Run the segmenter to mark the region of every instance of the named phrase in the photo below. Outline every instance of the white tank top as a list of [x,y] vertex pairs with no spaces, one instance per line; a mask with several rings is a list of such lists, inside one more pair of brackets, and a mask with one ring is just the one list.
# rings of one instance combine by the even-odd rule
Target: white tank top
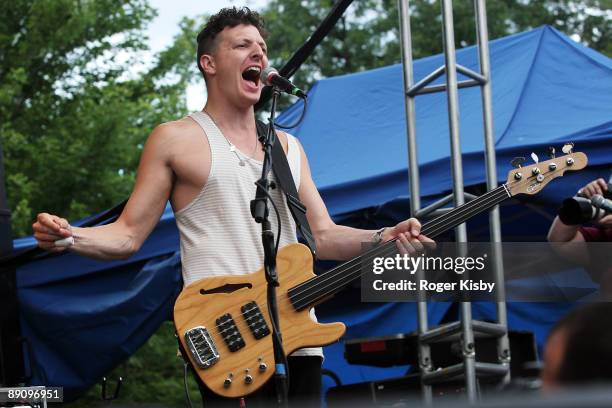
[[[210,146],[211,156],[211,167],[207,182],[196,198],[185,207],[175,213],[176,223],[179,231],[183,281],[185,286],[205,277],[224,275],[239,275],[255,272],[263,266],[264,253],[261,244],[261,225],[254,221],[250,212],[250,201],[255,197],[256,187],[254,183],[261,177],[263,163],[247,156],[235,148],[230,149],[230,143],[208,115],[202,112],[195,112],[190,115],[202,128]],[[289,211],[284,194],[277,188],[269,192],[279,211],[281,221],[280,248],[289,244],[297,242],[296,225]],[[297,190],[300,184],[301,155],[297,141],[292,135],[288,135],[288,147],[287,158]],[[322,355],[321,348],[300,350],[293,355]],[[272,231],[277,232],[277,218],[271,206],[269,206]],[[275,176],[270,172],[270,180],[275,180]],[[241,160],[245,166],[240,165]]]

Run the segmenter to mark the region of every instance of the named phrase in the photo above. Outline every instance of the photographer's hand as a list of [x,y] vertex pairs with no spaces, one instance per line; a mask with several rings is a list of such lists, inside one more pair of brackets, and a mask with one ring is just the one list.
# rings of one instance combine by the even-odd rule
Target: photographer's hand
[[598,194],[603,196],[608,190],[608,183],[602,178],[594,180],[589,183],[579,190],[578,191],[578,195],[580,195],[590,199],[594,195]]
[[597,225],[602,227],[603,228],[612,228],[612,214],[608,214],[596,222]]

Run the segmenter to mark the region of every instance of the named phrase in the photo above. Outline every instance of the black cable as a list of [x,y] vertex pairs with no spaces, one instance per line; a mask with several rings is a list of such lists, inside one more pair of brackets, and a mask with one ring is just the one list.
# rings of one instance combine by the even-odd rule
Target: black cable
[[[277,233],[275,245],[275,253],[278,253],[281,231],[281,220],[279,211],[272,197],[268,191],[261,184],[259,180],[254,184],[264,193],[271,203],[275,213],[277,220]],[[287,390],[289,387],[289,369],[287,357],[284,351],[283,345],[281,340],[279,336],[279,332],[274,319],[270,315],[270,319],[273,331],[272,335],[275,336],[276,341],[281,350],[281,353],[283,357],[283,363],[285,366],[286,372]]]
[[271,203],[275,212],[275,213],[277,220],[277,233],[275,245],[275,253],[278,253],[279,244],[281,231],[281,223],[280,214],[276,205],[274,201],[268,191],[263,187],[259,181],[255,183],[267,197]]
[[184,363],[184,387],[186,400],[187,406],[189,408],[193,408],[192,402],[189,394],[187,382],[188,375],[188,371],[189,363],[185,362]]
[[290,384],[290,376],[288,360],[287,356],[284,350],[283,344],[279,335],[279,331],[275,323],[275,321],[272,317],[270,312],[270,319],[273,331],[272,335],[275,336],[276,341],[281,350],[283,358],[283,363],[285,367],[286,382],[287,386],[287,390],[289,390]]
[[303,108],[300,116],[296,123],[292,125],[288,126],[282,125],[276,122],[274,124],[276,127],[287,130],[288,129],[292,129],[300,125],[303,120],[304,119],[307,108],[307,98],[303,98]]

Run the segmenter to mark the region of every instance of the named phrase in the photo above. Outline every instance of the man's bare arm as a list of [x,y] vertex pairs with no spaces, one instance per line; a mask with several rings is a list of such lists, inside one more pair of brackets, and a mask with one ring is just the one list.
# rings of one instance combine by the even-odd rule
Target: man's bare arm
[[[313,181],[307,159],[303,149],[300,144],[301,156],[301,172],[299,192],[300,199],[307,208],[307,217],[317,244],[317,258],[322,259],[347,260],[359,255],[362,249],[362,243],[371,241],[373,234],[377,231],[359,229],[338,225],[333,222],[323,201]],[[433,242],[432,240],[420,234],[421,224],[415,219],[409,219],[385,230],[382,237],[383,242],[398,237],[398,247],[401,252],[412,253],[423,250],[422,242]]]
[[71,228],[66,219],[46,213],[39,214],[33,226],[34,236],[41,248],[57,252],[65,250],[65,247],[56,247],[55,241],[64,238],[74,237],[74,244],[68,249],[85,256],[100,259],[125,259],[138,250],[159,220],[169,198],[172,187],[173,174],[170,163],[174,130],[172,124],[166,124],[157,127],[151,134],[144,146],[133,191],[120,217],[113,223],[102,226],[87,228]]

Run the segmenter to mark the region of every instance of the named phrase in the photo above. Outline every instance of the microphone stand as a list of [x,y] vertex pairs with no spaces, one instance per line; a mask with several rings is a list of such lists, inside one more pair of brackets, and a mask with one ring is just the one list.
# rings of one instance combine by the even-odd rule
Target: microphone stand
[[251,213],[256,222],[262,224],[262,242],[264,250],[264,267],[267,284],[267,294],[268,308],[272,325],[272,337],[275,365],[275,380],[278,407],[288,407],[288,392],[287,369],[285,362],[286,358],[282,346],[282,339],[278,314],[278,307],[276,293],[276,289],[279,285],[276,267],[276,253],[275,238],[269,220],[268,202],[269,189],[273,187],[268,179],[268,175],[272,167],[272,147],[276,140],[276,135],[274,129],[275,110],[280,91],[274,86],[270,116],[266,134],[259,139],[263,146],[264,154],[262,176],[256,183],[257,187],[255,199],[250,202]]

